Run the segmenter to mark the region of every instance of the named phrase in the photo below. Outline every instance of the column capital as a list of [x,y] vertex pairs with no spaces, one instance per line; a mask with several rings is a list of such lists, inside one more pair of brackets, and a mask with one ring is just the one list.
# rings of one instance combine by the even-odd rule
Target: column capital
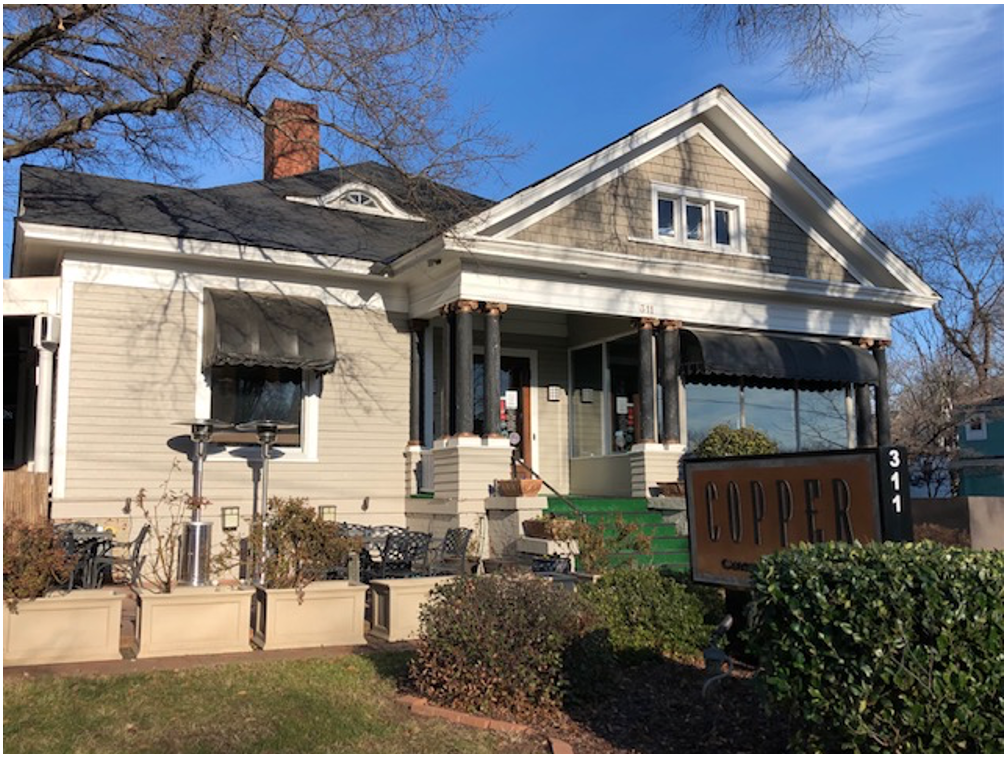
[[412,331],[415,332],[423,332],[427,328],[429,323],[428,320],[420,319],[411,319],[409,324]]
[[483,306],[483,313],[500,316],[507,312],[509,307],[508,304],[496,302],[485,302]]
[[859,347],[868,349],[872,348],[875,344],[875,339],[871,338],[861,338],[858,343]]
[[680,330],[683,326],[683,322],[680,320],[661,320],[660,325],[661,329],[666,330]]
[[633,324],[638,330],[648,329],[654,330],[659,324],[659,320],[651,317],[641,317],[633,319]]
[[875,340],[875,349],[885,349],[891,346],[892,342],[891,340],[881,339]]
[[446,305],[444,308],[457,313],[475,312],[479,307],[479,301],[469,300],[462,299]]

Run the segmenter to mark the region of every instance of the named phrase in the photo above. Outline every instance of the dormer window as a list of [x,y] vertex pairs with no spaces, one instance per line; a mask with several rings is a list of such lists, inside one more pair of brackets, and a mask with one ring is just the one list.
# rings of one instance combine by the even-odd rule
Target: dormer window
[[697,248],[726,253],[745,253],[744,218],[745,201],[741,198],[720,195],[697,189],[657,184],[652,185],[654,226],[653,237],[654,242],[688,248]]
[[286,196],[288,201],[329,208],[411,221],[426,221],[421,217],[410,214],[399,207],[387,194],[375,187],[364,183],[354,182],[341,185],[320,196]]
[[377,204],[373,198],[367,193],[360,191],[349,191],[342,196],[339,200],[350,206],[361,206],[371,208],[377,208]]

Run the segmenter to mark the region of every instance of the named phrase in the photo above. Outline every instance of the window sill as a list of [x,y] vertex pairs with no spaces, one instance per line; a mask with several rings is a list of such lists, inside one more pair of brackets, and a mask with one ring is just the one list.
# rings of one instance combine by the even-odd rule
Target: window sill
[[679,241],[669,241],[658,238],[644,238],[632,236],[628,237],[629,242],[649,244],[663,247],[694,252],[711,253],[720,255],[737,257],[761,261],[769,261],[771,256],[763,254],[753,254],[723,247],[714,247],[704,244]]

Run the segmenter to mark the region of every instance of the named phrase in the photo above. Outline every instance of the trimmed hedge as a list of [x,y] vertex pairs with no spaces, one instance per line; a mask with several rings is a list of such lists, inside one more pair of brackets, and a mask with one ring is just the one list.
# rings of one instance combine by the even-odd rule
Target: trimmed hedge
[[623,660],[667,654],[680,655],[696,655],[706,644],[713,626],[709,622],[722,608],[715,592],[705,589],[703,597],[675,578],[665,576],[653,567],[623,567],[606,572],[595,584],[583,586],[580,591],[596,611],[607,631],[614,650]]
[[747,636],[750,649],[758,655],[762,682],[773,705],[791,720],[793,748],[803,751],[962,752],[1004,752],[1004,560],[1002,552],[978,552],[925,542],[916,544],[835,544],[801,545],[761,559],[754,573],[753,619]]
[[521,718],[545,707],[559,707],[573,687],[592,680],[592,671],[603,673],[609,659],[604,636],[600,636],[592,613],[581,597],[545,580],[527,576],[487,575],[461,578],[438,586],[421,612],[421,630],[416,654],[410,664],[411,681],[420,693],[447,707],[493,715],[507,714]]
[[778,454],[778,444],[762,432],[750,427],[734,428],[726,424],[719,424],[711,430],[689,455],[691,458],[702,459],[724,457]]

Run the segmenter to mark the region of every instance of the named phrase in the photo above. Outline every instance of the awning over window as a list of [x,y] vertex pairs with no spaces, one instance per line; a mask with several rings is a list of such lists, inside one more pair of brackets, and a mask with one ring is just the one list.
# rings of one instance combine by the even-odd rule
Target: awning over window
[[696,379],[712,376],[744,378],[805,381],[830,384],[865,383],[877,383],[878,372],[875,360],[870,351],[841,343],[779,337],[771,335],[743,334],[691,329],[681,331],[681,355],[682,371],[685,376]]
[[204,301],[204,367],[219,365],[236,365],[307,369],[325,373],[332,371],[335,365],[335,347],[332,327],[327,309],[321,301],[309,298],[207,289]]

